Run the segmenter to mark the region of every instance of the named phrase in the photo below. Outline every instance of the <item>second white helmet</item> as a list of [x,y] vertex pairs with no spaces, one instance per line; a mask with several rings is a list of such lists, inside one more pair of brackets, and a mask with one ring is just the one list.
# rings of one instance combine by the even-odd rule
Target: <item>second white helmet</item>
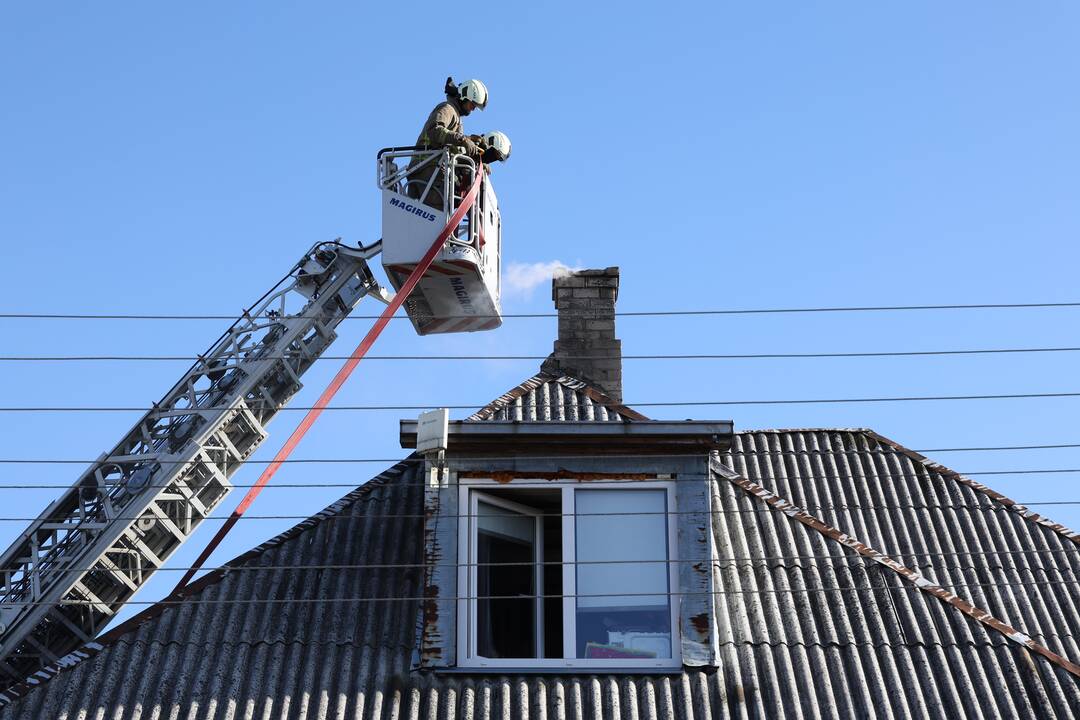
[[511,142],[509,138],[506,134],[499,131],[493,131],[486,133],[483,137],[487,146],[494,149],[501,156],[501,160],[505,160],[509,158],[511,153]]
[[485,84],[481,81],[476,79],[471,79],[461,83],[458,87],[458,95],[461,100],[469,100],[473,102],[482,110],[485,108],[488,101],[488,91]]

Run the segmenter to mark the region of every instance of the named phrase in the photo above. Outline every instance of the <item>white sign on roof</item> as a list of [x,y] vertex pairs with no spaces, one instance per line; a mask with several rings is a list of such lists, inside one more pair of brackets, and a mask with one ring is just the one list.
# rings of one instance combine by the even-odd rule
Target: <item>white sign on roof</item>
[[417,429],[417,442],[416,447],[417,451],[423,453],[447,449],[448,429],[448,422],[449,412],[447,408],[443,408],[422,413],[418,418]]

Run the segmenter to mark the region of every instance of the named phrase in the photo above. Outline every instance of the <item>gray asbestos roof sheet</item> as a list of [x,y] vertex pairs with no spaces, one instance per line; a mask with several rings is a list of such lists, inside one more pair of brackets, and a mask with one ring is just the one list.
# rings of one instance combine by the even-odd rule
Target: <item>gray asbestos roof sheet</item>
[[617,403],[585,383],[572,377],[541,373],[512,389],[467,419],[474,421],[500,420],[521,421],[622,421],[645,419],[643,415],[627,407]]
[[[373,599],[390,596],[416,598],[423,590],[419,568],[401,566],[422,564],[422,495],[415,463],[406,460],[321,513],[197,582],[179,605],[153,608],[101,639],[101,647],[0,709],[0,719],[105,718],[554,718],[1075,717],[1080,706],[1077,678],[822,535],[763,504],[721,476],[714,491],[721,667],[666,676],[460,676],[410,672],[418,605],[415,599],[387,602]],[[723,463],[1005,619],[1068,658],[1080,660],[1076,547],[1070,539],[867,430],[741,432]],[[548,391],[567,385],[549,377],[525,392]],[[326,570],[325,565],[364,566]]]

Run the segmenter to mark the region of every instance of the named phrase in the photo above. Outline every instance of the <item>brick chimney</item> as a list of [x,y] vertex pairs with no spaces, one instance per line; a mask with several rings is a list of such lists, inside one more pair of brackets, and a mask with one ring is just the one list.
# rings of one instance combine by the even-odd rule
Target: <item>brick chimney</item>
[[552,295],[558,314],[558,338],[554,343],[554,353],[542,364],[542,370],[549,373],[571,375],[589,383],[616,401],[622,403],[621,341],[615,338],[615,308],[619,284],[619,267],[610,268],[583,270],[552,278]]

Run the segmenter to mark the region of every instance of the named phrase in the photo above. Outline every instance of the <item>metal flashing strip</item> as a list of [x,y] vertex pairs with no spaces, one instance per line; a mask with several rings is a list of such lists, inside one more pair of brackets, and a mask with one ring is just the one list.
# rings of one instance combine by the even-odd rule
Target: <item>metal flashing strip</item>
[[867,558],[891,570],[920,590],[954,607],[966,615],[995,630],[1010,640],[1043,657],[1080,679],[1080,666],[1034,641],[1030,636],[1014,628],[987,612],[937,584],[925,576],[861,542],[855,538],[826,523],[771,491],[736,473],[714,458],[711,464],[713,470],[723,477],[776,510]]
[[907,448],[871,430],[860,430],[868,437],[884,445],[922,465],[928,470],[949,478],[987,496],[1003,505],[1010,511],[1018,514],[1026,520],[1042,526],[1080,546],[1080,533],[1031,510],[1026,506],[925,456],[918,452]]

